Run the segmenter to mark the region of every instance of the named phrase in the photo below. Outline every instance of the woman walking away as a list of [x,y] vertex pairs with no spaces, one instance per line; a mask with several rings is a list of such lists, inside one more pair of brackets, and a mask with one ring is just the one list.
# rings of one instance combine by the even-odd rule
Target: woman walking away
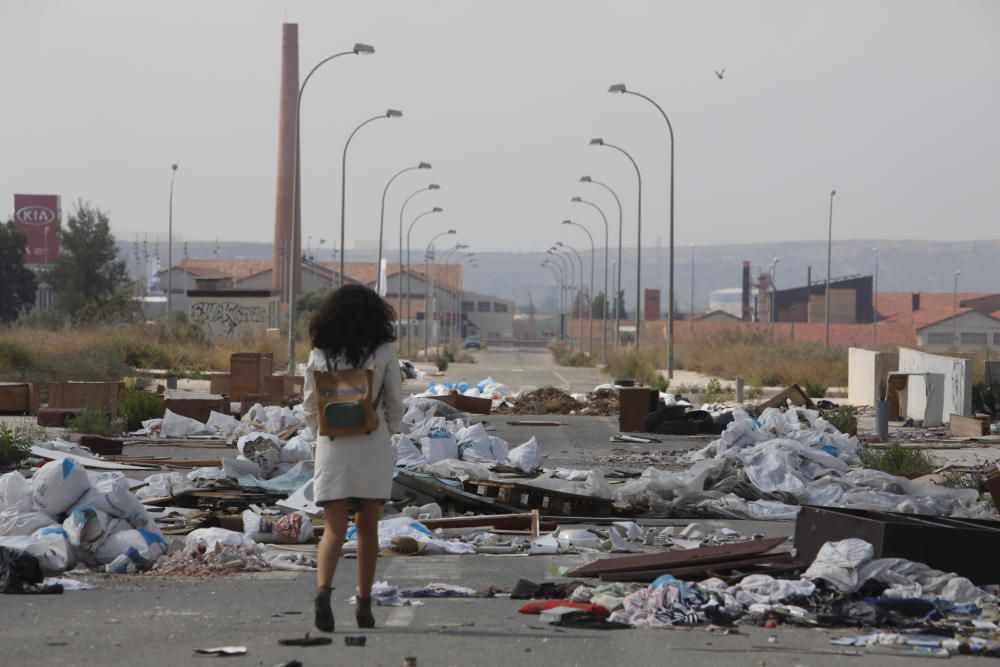
[[393,347],[393,310],[375,291],[360,285],[346,285],[333,292],[320,307],[310,323],[311,351],[305,376],[303,404],[306,423],[316,435],[314,497],[325,513],[325,530],[319,546],[317,588],[315,596],[315,624],[320,631],[333,632],[335,627],[331,604],[331,587],[346,533],[349,515],[354,513],[356,526],[358,585],[356,616],[358,628],[374,628],[375,621],[371,609],[371,593],[379,550],[378,525],[382,503],[391,496],[393,465],[391,438],[402,417],[402,385],[398,361]]

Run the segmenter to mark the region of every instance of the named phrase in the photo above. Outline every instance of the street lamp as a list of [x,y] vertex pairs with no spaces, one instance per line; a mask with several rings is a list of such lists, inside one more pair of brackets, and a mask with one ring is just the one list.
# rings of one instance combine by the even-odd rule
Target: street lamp
[[[461,281],[460,281],[458,290],[455,321],[453,326],[455,339],[457,341],[461,340],[462,336],[462,324],[463,320],[462,313],[462,306],[464,294]],[[460,254],[455,262],[461,266],[463,262],[469,261],[469,268],[478,268],[478,263],[474,252],[469,252],[464,254]]]
[[691,243],[691,276],[690,281],[691,299],[690,303],[691,307],[690,314],[690,330],[693,335],[694,331],[695,307],[695,244]]
[[872,302],[873,330],[873,337],[872,341],[873,350],[877,345],[877,332],[878,312],[877,308],[878,280],[878,262],[879,256],[877,247],[873,247],[872,250],[874,257],[874,274],[873,279]]
[[[424,348],[425,359],[429,348],[429,329],[431,322],[431,306],[432,302],[435,312],[434,319],[436,319],[437,303],[437,296],[435,286],[436,260],[432,266],[431,262],[432,258],[432,247],[435,241],[442,236],[456,234],[456,230],[450,229],[433,236],[426,247],[425,254],[425,309]],[[430,292],[434,292],[433,296]]]
[[[399,236],[398,240],[399,264],[399,271],[397,277],[397,306],[397,323],[400,353],[402,351],[402,330],[400,324],[402,316],[402,305],[403,293],[402,286],[404,259],[403,258],[403,239],[404,213],[407,205],[414,197],[422,192],[441,189],[439,185],[433,183],[425,187],[417,190],[410,194],[404,201],[400,208],[399,221]],[[410,295],[407,290],[407,300],[409,300]],[[409,280],[407,280],[407,289],[409,289]]]
[[776,299],[776,269],[780,259],[776,256],[772,261],[770,268],[771,295],[770,314],[771,328],[773,333],[773,325],[776,319],[777,314]]
[[616,202],[618,210],[618,233],[617,262],[612,262],[616,267],[616,286],[614,297],[611,302],[615,311],[615,330],[614,343],[617,348],[619,344],[620,318],[620,310],[618,302],[618,298],[621,287],[621,270],[622,263],[621,259],[623,234],[623,218],[621,201],[616,192],[609,186],[602,182],[594,180],[589,176],[585,175],[580,178],[580,182],[597,184],[607,190],[614,198]]
[[381,294],[382,284],[382,279],[381,264],[383,257],[383,237],[385,208],[387,193],[392,183],[401,175],[410,171],[427,169],[428,170],[432,168],[431,164],[421,161],[418,165],[405,168],[395,173],[389,180],[383,190],[381,202],[377,267],[378,275],[376,287],[376,292]]
[[[441,264],[446,266],[447,262],[451,260],[453,253],[457,254],[461,250],[466,249],[470,246],[466,244],[457,243],[455,246],[443,252],[441,258]],[[440,355],[440,334],[438,334],[436,342],[436,348]],[[450,340],[451,334],[453,327],[449,326],[445,328],[448,335],[447,340]],[[459,303],[454,306],[456,307],[448,311],[452,316],[456,313],[456,309],[460,306],[460,298]]]
[[[295,296],[296,290],[295,282],[297,259],[295,244],[299,227],[298,197],[300,186],[300,117],[302,96],[306,86],[313,75],[322,65],[340,56],[350,55],[373,54],[375,49],[368,44],[356,43],[352,50],[333,54],[322,60],[311,69],[303,81],[298,91],[294,121],[294,130],[295,138],[293,150],[292,184],[291,191],[291,240],[288,251],[288,299],[289,317],[288,370],[290,375],[294,375],[295,367]],[[273,270],[278,271],[279,267],[275,266]]]
[[[570,301],[570,295],[575,283],[575,268],[571,259],[561,254],[557,246],[553,246],[547,250],[547,254],[558,260],[558,265],[563,274],[563,308],[567,321],[571,315],[571,310],[568,306]],[[567,327],[566,334],[568,334],[570,351],[573,349],[573,338]]]
[[[669,226],[669,304],[668,327],[668,379],[673,379],[674,359],[674,335],[673,337],[675,315],[674,280],[674,151],[675,140],[671,121],[661,106],[648,96],[638,92],[628,90],[624,84],[615,84],[609,87],[609,92],[634,95],[643,99],[655,106],[666,122],[670,139],[670,197]],[[638,342],[638,326],[637,328],[637,344]]]
[[[576,292],[571,311],[571,317],[580,306],[579,304],[581,295],[586,293],[584,289],[583,270],[583,266],[582,257],[576,249],[561,242],[556,242],[556,246],[561,249],[571,252],[576,257],[579,268],[579,283],[576,287]],[[583,340],[584,338],[582,328],[582,311],[580,314],[581,325],[580,330],[580,351],[583,352]],[[570,264],[572,265],[572,256],[569,257]]]
[[[423,217],[430,214],[443,212],[443,208],[439,207],[435,207],[416,216],[409,226],[406,237],[406,272],[407,294],[407,310],[409,313],[410,307],[411,284],[410,275],[410,250],[411,236],[414,225]],[[407,331],[407,356],[412,357],[412,328],[408,324]],[[425,277],[425,288],[426,286],[426,275]]]
[[565,338],[565,329],[563,323],[563,300],[564,284],[565,280],[563,270],[555,261],[545,260],[541,266],[554,270],[556,277],[556,283],[557,287],[556,296],[556,303],[558,327],[558,337],[561,342]]
[[564,220],[562,224],[581,228],[587,235],[591,245],[591,259],[590,276],[588,298],[588,356],[593,357],[593,329],[592,325],[593,307],[593,291],[594,267],[596,250],[593,237],[586,227],[571,220]]
[[385,118],[397,118],[402,117],[402,112],[394,109],[389,109],[385,113],[369,118],[356,127],[351,133],[345,143],[342,156],[342,175],[341,198],[341,226],[340,230],[341,250],[339,266],[339,286],[343,286],[345,277],[345,269],[346,247],[345,243],[346,225],[346,219],[345,215],[346,205],[346,184],[347,152],[350,144],[354,137],[361,128],[377,120]]
[[958,290],[958,281],[961,274],[961,270],[956,270],[954,274],[953,303],[953,346],[957,349],[959,346],[957,330],[957,319],[958,297],[957,298]]
[[641,300],[641,246],[642,214],[642,182],[641,173],[636,162],[630,154],[621,147],[606,142],[600,138],[595,138],[590,140],[590,145],[605,146],[617,150],[626,156],[632,164],[636,173],[638,185],[637,210],[637,257],[636,278],[635,339],[635,345],[638,350],[640,340],[641,320],[640,316]]
[[[174,184],[175,178],[179,165],[175,163],[171,165],[171,175],[168,212],[168,244],[167,289],[167,320],[170,321],[172,310],[172,298],[173,294],[172,285],[172,218],[173,204]],[[48,260],[48,251],[46,246],[46,263]]]
[[602,363],[607,365],[607,310],[609,295],[608,285],[609,269],[609,227],[607,218],[603,211],[597,204],[583,199],[579,196],[570,198],[572,203],[580,203],[589,205],[598,211],[604,224],[605,234],[604,259],[604,302],[602,310]]
[[827,274],[825,296],[825,350],[829,352],[830,340],[831,280],[832,242],[832,223],[834,196],[836,195],[836,189],[831,189],[829,196],[829,213],[828,236],[828,249]]

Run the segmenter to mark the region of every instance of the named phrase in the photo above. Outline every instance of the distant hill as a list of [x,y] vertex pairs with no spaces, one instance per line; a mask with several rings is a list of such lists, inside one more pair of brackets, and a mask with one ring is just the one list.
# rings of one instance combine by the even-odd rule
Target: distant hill
[[[967,241],[950,243],[922,241],[852,241],[834,241],[832,259],[833,277],[858,274],[871,274],[874,267],[872,248],[879,247],[879,289],[897,291],[952,291],[955,270],[960,270],[959,291],[1000,291],[1000,241]],[[776,273],[777,284],[781,288],[805,285],[809,266],[814,281],[824,279],[826,274],[826,241],[730,245],[708,245],[695,247],[695,304],[698,311],[707,308],[709,292],[716,289],[739,286],[742,260],[750,260],[754,274],[767,270],[774,258],[779,258]],[[550,270],[541,267],[545,253],[477,252],[479,268],[466,270],[464,283],[467,289],[514,300],[520,305],[527,305],[529,290],[536,307],[544,311],[552,308],[554,296],[554,279]],[[642,249],[643,287],[666,289],[668,267],[668,249],[654,245]],[[679,312],[690,311],[691,246],[677,246],[675,259],[676,301]],[[265,259],[272,256],[272,245],[268,243],[233,243],[219,242],[218,253],[219,258]],[[634,248],[623,248],[623,280],[628,310],[634,306],[636,252]],[[206,258],[215,256],[216,242],[187,242],[187,253],[191,258]],[[129,258],[130,270],[136,271],[134,241],[120,241],[121,256]],[[597,291],[603,291],[603,253],[598,248],[595,280]],[[366,250],[349,251],[348,259],[352,261],[374,261],[376,253]],[[162,266],[166,264],[166,244],[161,241],[159,251]],[[581,251],[588,280],[590,253]],[[183,243],[174,247],[175,262],[183,256]],[[325,248],[317,259],[330,260],[331,252]],[[150,241],[145,252],[154,255],[154,246]],[[145,256],[140,240],[139,257]],[[661,301],[666,309],[666,294]]]

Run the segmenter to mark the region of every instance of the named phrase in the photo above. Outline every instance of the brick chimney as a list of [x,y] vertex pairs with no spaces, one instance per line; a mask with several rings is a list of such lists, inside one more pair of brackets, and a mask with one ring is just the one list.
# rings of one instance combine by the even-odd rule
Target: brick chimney
[[[272,288],[281,292],[281,303],[288,303],[288,269],[289,247],[294,246],[294,257],[301,256],[301,212],[299,206],[300,184],[296,183],[294,195],[296,199],[296,234],[293,240],[291,215],[294,160],[296,104],[299,88],[298,37],[298,24],[284,23],[282,29],[281,74],[279,93],[279,121],[276,200],[274,237],[274,270],[272,274]],[[295,262],[296,285],[301,287],[301,265]]]
[[742,319],[749,322],[752,318],[752,314],[750,300],[750,288],[751,266],[749,261],[744,260],[742,264],[742,277],[741,286],[742,290],[741,299],[741,305]]
[[920,310],[921,300],[921,296],[919,292],[915,292],[911,294],[911,310],[916,311]]

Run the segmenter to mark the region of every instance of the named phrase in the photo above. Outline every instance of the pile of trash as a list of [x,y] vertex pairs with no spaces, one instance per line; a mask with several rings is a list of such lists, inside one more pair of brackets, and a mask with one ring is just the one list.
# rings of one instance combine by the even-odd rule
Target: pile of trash
[[142,428],[132,435],[145,435],[155,438],[175,438],[180,439],[207,436],[230,440],[260,432],[278,435],[305,424],[301,404],[293,407],[273,406],[265,407],[259,403],[252,406],[239,420],[232,416],[212,411],[207,422],[203,423],[197,420],[166,410],[163,418],[142,421]]
[[72,569],[78,562],[92,567],[101,565],[108,573],[129,573],[149,568],[169,548],[156,524],[137,497],[131,492],[129,480],[120,472],[98,473],[87,471],[77,459],[68,457],[46,463],[28,481],[17,471],[0,476],[0,547],[22,552],[36,559],[43,572],[56,573]]
[[425,391],[415,396],[422,398],[429,398],[445,396],[455,392],[461,395],[476,398],[490,399],[493,403],[494,410],[506,401],[517,401],[520,395],[505,385],[495,382],[492,377],[488,377],[474,385],[464,380],[454,383],[431,383]]
[[613,385],[601,385],[589,394],[571,394],[563,390],[549,386],[530,392],[512,396],[494,408],[496,413],[522,416],[533,415],[579,415],[614,416],[619,413],[619,403],[617,387]]
[[615,499],[662,516],[696,516],[759,519],[794,519],[801,504],[962,517],[982,516],[986,509],[978,504],[979,494],[975,489],[954,489],[922,484],[883,472],[859,467],[858,439],[839,432],[816,411],[793,406],[785,411],[769,407],[756,419],[737,406],[733,411],[733,420],[718,439],[687,457],[694,464],[685,471],[665,471],[649,467],[638,478],[615,487]]

